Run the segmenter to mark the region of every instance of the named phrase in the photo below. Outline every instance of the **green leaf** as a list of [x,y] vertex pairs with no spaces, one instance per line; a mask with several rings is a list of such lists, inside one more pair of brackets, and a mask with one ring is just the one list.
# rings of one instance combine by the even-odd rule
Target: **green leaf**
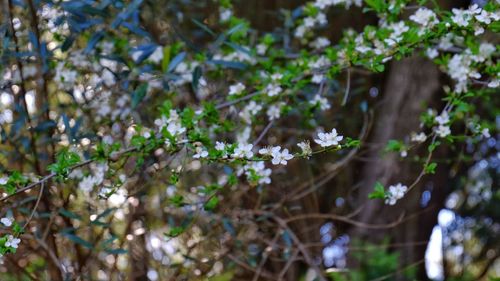
[[424,170],[425,174],[435,174],[435,170],[437,166],[437,163],[430,163],[424,167]]
[[175,226],[177,227],[173,227],[168,231],[170,232],[163,234],[166,236],[170,238],[176,237],[183,233],[185,230],[185,228],[181,226]]
[[202,74],[202,70],[200,66],[197,66],[194,70],[192,74],[192,86],[195,92],[196,90],[197,92],[199,85],[199,79],[201,78]]
[[216,33],[209,28],[209,27],[195,19],[191,19],[192,22],[209,34],[215,37],[216,35]]
[[57,154],[56,158],[56,162],[48,166],[48,170],[57,175],[59,179],[66,177],[69,173],[71,169],[71,167],[79,163],[80,161],[80,156],[75,152],[69,151],[69,149],[65,148]]
[[73,212],[67,210],[63,208],[60,208],[58,212],[62,215],[66,217],[71,219],[82,220],[82,218],[77,214]]
[[428,146],[428,150],[429,152],[433,152],[434,151],[436,147],[440,145],[440,143],[441,142],[437,141],[433,143],[432,143]]
[[386,151],[398,152],[401,151],[404,146],[404,145],[401,141],[395,140],[389,140],[385,148],[385,152]]
[[210,211],[214,210],[217,206],[219,202],[219,199],[215,196],[213,196],[205,203],[204,208],[205,210]]
[[76,235],[69,233],[63,233],[63,235],[67,237],[67,238],[73,242],[82,246],[86,248],[91,249],[93,248],[93,245],[89,242]]
[[180,207],[184,205],[184,200],[183,196],[179,195],[174,195],[174,196],[170,198],[170,200],[171,204],[172,204],[177,207]]
[[162,67],[162,71],[165,72],[168,70],[168,66],[170,62],[170,58],[171,48],[170,46],[166,46],[163,48],[163,52]]
[[132,96],[132,107],[135,108],[136,108],[139,103],[143,100],[147,92],[148,86],[148,84],[146,83],[142,83],[134,92]]
[[369,194],[368,198],[371,199],[384,199],[386,195],[385,189],[383,185],[379,182],[376,182],[373,192]]

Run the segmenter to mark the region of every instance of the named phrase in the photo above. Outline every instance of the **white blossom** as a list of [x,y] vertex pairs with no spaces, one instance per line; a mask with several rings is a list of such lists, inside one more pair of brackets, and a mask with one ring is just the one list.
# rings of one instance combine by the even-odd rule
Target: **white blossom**
[[288,160],[291,160],[294,156],[288,152],[290,151],[286,148],[281,151],[281,146],[274,146],[276,147],[271,147],[263,148],[259,150],[259,154],[266,155],[268,155],[272,157],[272,164],[275,165],[280,165],[278,164],[286,165]]
[[493,79],[493,80],[489,82],[487,86],[490,88],[496,88],[500,86],[500,79]]
[[280,85],[274,84],[270,84],[266,87],[265,91],[266,91],[268,96],[273,97],[271,96],[275,96],[281,93],[282,91],[282,89]]
[[304,141],[299,143],[296,145],[300,147],[302,151],[302,154],[308,158],[312,155],[312,149],[311,149],[309,141]]
[[13,218],[8,217],[4,217],[0,219],[0,224],[1,222],[4,226],[9,227],[13,224],[14,221]]
[[86,176],[80,181],[79,186],[80,189],[85,192],[90,192],[96,184],[97,181],[96,180],[93,176]]
[[281,164],[282,165],[286,165],[288,160],[291,160],[293,157],[293,155],[289,153],[289,150],[285,148],[280,152],[281,147],[279,146],[276,147],[279,149],[273,149],[271,154],[272,158],[272,161],[271,161],[273,165],[277,165]]
[[426,54],[428,58],[432,59],[436,58],[439,54],[438,50],[434,48],[430,48],[426,50]]
[[22,239],[16,238],[12,235],[8,235],[8,239],[5,243],[6,248],[7,247],[11,247],[17,249],[19,244],[22,241],[20,240]]
[[404,197],[405,193],[408,191],[408,187],[400,183],[397,183],[399,184],[389,186],[385,203],[391,205],[395,205],[396,201]]
[[275,73],[271,75],[271,80],[276,81],[278,81],[282,79],[283,77],[284,76],[280,73]]
[[202,158],[206,158],[208,156],[208,152],[207,150],[203,148],[198,146],[198,147],[195,148],[195,152],[196,152],[193,156],[193,158],[197,159]]
[[443,138],[451,134],[451,131],[449,126],[443,125],[439,125],[435,130],[436,134],[440,137]]
[[453,15],[451,19],[452,19],[453,22],[459,26],[465,27],[468,26],[470,21],[472,17],[471,12],[468,10],[466,10],[454,8],[452,10]]
[[157,46],[159,47],[155,48],[154,52],[150,55],[148,59],[155,63],[158,63],[162,61],[163,59],[163,50],[162,46]]
[[489,130],[489,128],[483,128],[481,132],[481,135],[485,138],[490,138],[491,136]]
[[226,144],[223,142],[216,141],[215,149],[219,151],[224,151],[226,148]]
[[278,105],[271,105],[268,109],[266,113],[270,121],[274,120],[279,119],[281,113],[280,106]]
[[0,185],[6,185],[8,183],[9,177],[5,176],[1,176],[3,177],[0,177]]
[[253,146],[254,145],[250,144],[239,143],[237,147],[235,149],[233,154],[232,155],[233,158],[250,158],[254,155],[252,151]]
[[265,168],[265,166],[264,162],[252,162],[252,163],[245,165],[243,169],[245,170],[245,174],[246,174],[248,178],[252,176],[252,173],[249,171],[252,171],[259,177],[258,184],[269,184],[271,183],[271,179],[270,177],[272,172],[270,168]]
[[327,110],[331,108],[331,106],[327,99],[326,98],[321,96],[318,94],[316,94],[313,99],[308,102],[312,105],[319,105],[319,106],[322,111]]
[[321,49],[326,47],[330,45],[331,43],[329,39],[324,37],[318,37],[317,39],[310,43],[311,47],[315,48],[316,49]]
[[417,134],[412,132],[411,139],[412,142],[421,143],[425,142],[427,138],[426,134],[423,132],[421,132]]
[[219,13],[219,15],[221,22],[225,22],[229,20],[231,18],[232,14],[232,10],[228,9],[221,9]]
[[440,115],[435,117],[435,121],[440,125],[444,125],[450,122],[449,116],[447,111],[443,111]]
[[238,114],[245,122],[250,124],[251,122],[251,117],[255,115],[262,109],[262,105],[258,104],[254,101],[251,101],[251,102],[247,104],[243,110]]
[[339,135],[338,134],[335,128],[329,133],[326,133],[322,132],[318,133],[318,139],[314,139],[314,141],[322,147],[328,147],[336,145],[340,144],[339,143],[343,138],[343,136]]
[[258,152],[260,153],[258,154],[265,155],[271,155],[274,150],[280,151],[279,150],[282,148],[279,146],[275,146],[277,147],[269,147],[261,148]]
[[311,80],[311,82],[315,83],[316,84],[320,84],[325,78],[326,77],[322,74],[321,74],[318,73],[314,74]]
[[245,89],[246,87],[242,83],[238,83],[234,85],[231,85],[229,88],[229,95],[238,95],[242,93]]
[[435,13],[431,10],[427,8],[423,7],[417,10],[413,15],[409,17],[409,19],[425,27],[433,27],[436,23],[437,25],[438,21]]

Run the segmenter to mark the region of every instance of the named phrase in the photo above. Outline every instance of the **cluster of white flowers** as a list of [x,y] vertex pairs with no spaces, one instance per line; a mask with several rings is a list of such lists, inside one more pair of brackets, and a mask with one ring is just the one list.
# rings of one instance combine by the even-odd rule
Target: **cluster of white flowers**
[[6,241],[4,245],[7,247],[11,247],[12,248],[17,249],[19,244],[21,241],[21,239],[13,236],[14,235],[8,235],[7,241]]
[[[163,116],[159,119],[156,119],[154,122],[160,132],[164,130],[165,128],[168,133],[169,133],[171,137],[176,138],[178,137],[185,132],[186,132],[186,128],[182,126],[181,121],[178,114],[176,110],[170,110],[169,113],[169,117]],[[170,140],[167,139],[166,142],[167,145],[171,145]]]
[[435,129],[436,134],[440,137],[443,138],[451,134],[451,131],[449,125],[450,119],[447,111],[443,111],[441,114],[435,117],[435,122],[439,123],[438,124],[438,125]]
[[271,179],[270,177],[272,173],[271,169],[265,167],[265,163],[263,162],[252,162],[246,165],[236,174],[240,175],[244,172],[248,179],[249,180],[251,180],[252,174],[256,175],[258,178],[257,184],[269,184],[271,183]]
[[252,119],[251,118],[256,115],[256,114],[262,110],[262,105],[258,104],[254,101],[250,101],[240,113],[239,111],[239,117],[243,119],[246,123],[250,124],[252,123]]
[[343,135],[338,135],[337,131],[334,127],[331,132],[327,133],[322,132],[318,133],[318,139],[314,139],[314,141],[322,147],[328,147],[335,146],[339,145],[339,142],[343,139]]
[[387,27],[393,31],[388,38],[383,41],[387,44],[387,45],[391,47],[395,45],[400,42],[403,38],[403,34],[407,32],[409,28],[405,23],[404,21],[400,21],[398,22],[392,23]]
[[409,19],[417,23],[423,27],[427,28],[431,28],[439,22],[435,13],[431,10],[425,7],[423,7],[418,9],[415,13],[409,17]]
[[305,33],[317,26],[327,25],[328,21],[325,14],[321,12],[318,12],[315,16],[311,16],[304,18],[302,24],[297,27],[295,31],[295,37],[300,38],[304,37]]
[[279,84],[274,83],[268,84],[264,91],[266,92],[268,96],[272,97],[277,95],[281,93],[283,91],[282,87]]
[[385,203],[389,205],[395,205],[397,201],[398,200],[404,197],[405,193],[408,191],[408,187],[400,183],[397,183],[399,184],[389,186],[388,190],[386,194]]
[[344,4],[347,10],[353,4],[359,7],[362,5],[362,0],[316,0],[313,4],[314,6],[319,8],[320,9],[325,9],[331,6],[336,5]]
[[[464,50],[462,53],[456,54],[449,60],[447,67],[447,71],[451,78],[455,80],[455,92],[460,93],[466,92],[468,88],[469,78],[477,79],[481,78],[481,74],[473,67],[473,63],[483,63],[487,60],[490,59],[495,50],[495,45],[488,43],[481,43],[479,47],[478,53],[474,53],[469,49]],[[499,86],[494,83],[490,84],[487,86],[494,88]]]
[[94,163],[90,165],[92,173],[91,174],[82,178],[79,183],[79,188],[84,192],[90,192],[95,186],[100,185],[104,181],[106,173],[107,172],[109,168],[107,164],[103,163],[95,164]]
[[[95,96],[89,104],[89,107],[94,109],[97,115],[95,120],[99,121],[103,118],[109,118],[114,121],[119,120],[124,120],[129,117],[131,112],[130,103],[130,97],[127,95],[123,95],[119,96],[117,100],[113,102],[111,101],[112,97],[112,92],[105,90],[100,92],[100,94]],[[114,104],[113,108],[110,104]]]
[[197,159],[200,158],[204,158],[208,157],[209,154],[207,150],[203,147],[197,146],[195,149],[195,155],[194,153],[193,158]]
[[232,155],[233,158],[252,158],[254,154],[252,151],[254,145],[250,144],[241,143],[234,149],[234,153]]
[[455,24],[461,27],[468,27],[473,21],[474,18],[477,22],[473,26],[475,31],[475,35],[478,35],[484,33],[484,28],[479,24],[489,24],[492,22],[500,20],[500,11],[493,12],[489,12],[482,9],[476,4],[472,4],[467,10],[454,8],[452,11],[453,15],[451,19]]
[[245,89],[246,89],[245,85],[239,82],[239,83],[232,85],[229,88],[229,95],[238,95],[242,94]]
[[324,81],[325,77],[323,73],[325,68],[329,67],[331,65],[331,61],[326,57],[325,56],[321,56],[315,60],[311,60],[308,65],[311,70],[314,74],[311,80],[314,83],[319,84]]
[[257,61],[255,57],[251,54],[250,50],[252,49],[247,46],[240,46],[240,48],[239,49],[229,53],[228,54],[224,54],[218,53],[213,56],[213,60],[228,61],[234,61],[251,64],[252,65],[256,64]]
[[279,119],[281,114],[281,107],[285,104],[281,102],[269,106],[268,110],[266,112],[267,116],[270,121]]
[[281,146],[274,146],[276,147],[263,148],[259,150],[259,153],[263,155],[268,155],[272,157],[271,161],[273,165],[277,165],[281,164],[282,165],[286,165],[288,160],[291,160],[293,157],[293,155],[289,153],[289,150],[285,148],[286,149],[281,150]]
[[321,49],[322,49],[330,45],[331,43],[329,39],[324,37],[319,37],[310,43],[310,45],[311,47],[318,50]]
[[192,83],[193,73],[194,69],[200,64],[196,61],[192,61],[188,63],[182,62],[177,65],[174,70],[174,73],[179,76],[172,84],[175,86],[180,86],[185,84]]
[[229,21],[229,20],[233,14],[232,10],[230,9],[225,8],[221,8],[219,11],[219,18],[221,22],[225,22]]
[[57,64],[55,71],[55,75],[54,79],[62,89],[68,90],[72,89],[75,84],[78,75],[77,72],[66,67],[64,62],[61,62]]
[[256,47],[257,54],[262,56],[265,55],[268,49],[268,46],[266,44],[260,43],[262,44],[258,44]]
[[314,106],[320,105],[319,106],[320,110],[325,111],[325,110],[329,110],[331,107],[331,106],[327,99],[318,94],[316,94],[313,99],[309,101],[310,104]]
[[347,9],[353,4],[359,7],[362,5],[362,0],[316,0],[311,4],[320,10],[316,14],[312,16],[308,16],[303,19],[300,25],[298,25],[294,33],[295,37],[302,39],[307,32],[318,26],[327,25],[328,21],[324,12],[326,12],[325,10],[332,6],[337,5],[344,5]]
[[426,134],[423,132],[419,132],[421,133],[412,133],[411,136],[411,140],[412,142],[421,143],[425,142],[427,138]]

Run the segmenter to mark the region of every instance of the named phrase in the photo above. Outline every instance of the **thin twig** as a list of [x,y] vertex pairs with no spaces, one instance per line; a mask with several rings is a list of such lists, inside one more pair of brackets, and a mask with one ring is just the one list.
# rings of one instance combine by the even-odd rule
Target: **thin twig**
[[[252,267],[231,254],[227,254],[226,256],[235,263],[244,268],[251,271],[255,272],[257,270]],[[261,276],[271,280],[276,280],[276,277],[266,271],[262,271],[261,274]]]
[[264,251],[262,259],[252,280],[252,281],[256,281],[258,280],[260,275],[269,255],[269,253],[270,252],[273,250],[277,241],[280,236],[280,231],[276,231],[275,237],[273,239],[271,243],[271,248],[270,250],[268,253],[267,248]]
[[270,129],[274,123],[275,121],[276,120],[271,120],[261,133],[258,138],[254,141],[253,145],[256,146],[264,137]]
[[345,92],[342,103],[342,106],[345,106],[347,102],[348,97],[350,92],[351,78],[351,72],[350,68],[347,68],[347,79]]
[[257,91],[250,94],[234,100],[225,102],[220,104],[215,107],[217,109],[221,109],[238,103],[252,98],[253,97],[261,93],[260,91]]
[[31,213],[29,217],[23,227],[24,230],[28,225],[32,219],[37,209],[43,195],[44,189],[44,182],[41,182],[40,186],[41,186],[37,200]]
[[296,259],[299,252],[300,251],[296,250],[294,252],[281,271],[278,277],[278,279],[279,281],[283,280],[284,277],[290,267]]

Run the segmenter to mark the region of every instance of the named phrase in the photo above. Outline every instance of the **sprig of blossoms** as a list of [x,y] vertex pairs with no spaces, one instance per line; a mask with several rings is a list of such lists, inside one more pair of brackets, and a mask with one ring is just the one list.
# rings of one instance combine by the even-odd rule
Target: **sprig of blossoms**
[[342,135],[338,135],[337,131],[334,127],[331,132],[327,133],[322,132],[318,133],[318,138],[313,140],[322,147],[329,147],[339,145],[339,142],[342,141],[343,137]]
[[405,194],[408,190],[408,187],[400,183],[397,183],[399,184],[389,186],[386,196],[385,203],[389,205],[395,205],[398,200],[403,198]]
[[264,148],[259,150],[259,153],[263,155],[267,155],[272,157],[271,161],[273,165],[277,165],[281,164],[282,165],[286,165],[288,160],[291,160],[294,156],[288,152],[290,151],[286,148],[281,151],[281,146],[276,146],[274,147]]

